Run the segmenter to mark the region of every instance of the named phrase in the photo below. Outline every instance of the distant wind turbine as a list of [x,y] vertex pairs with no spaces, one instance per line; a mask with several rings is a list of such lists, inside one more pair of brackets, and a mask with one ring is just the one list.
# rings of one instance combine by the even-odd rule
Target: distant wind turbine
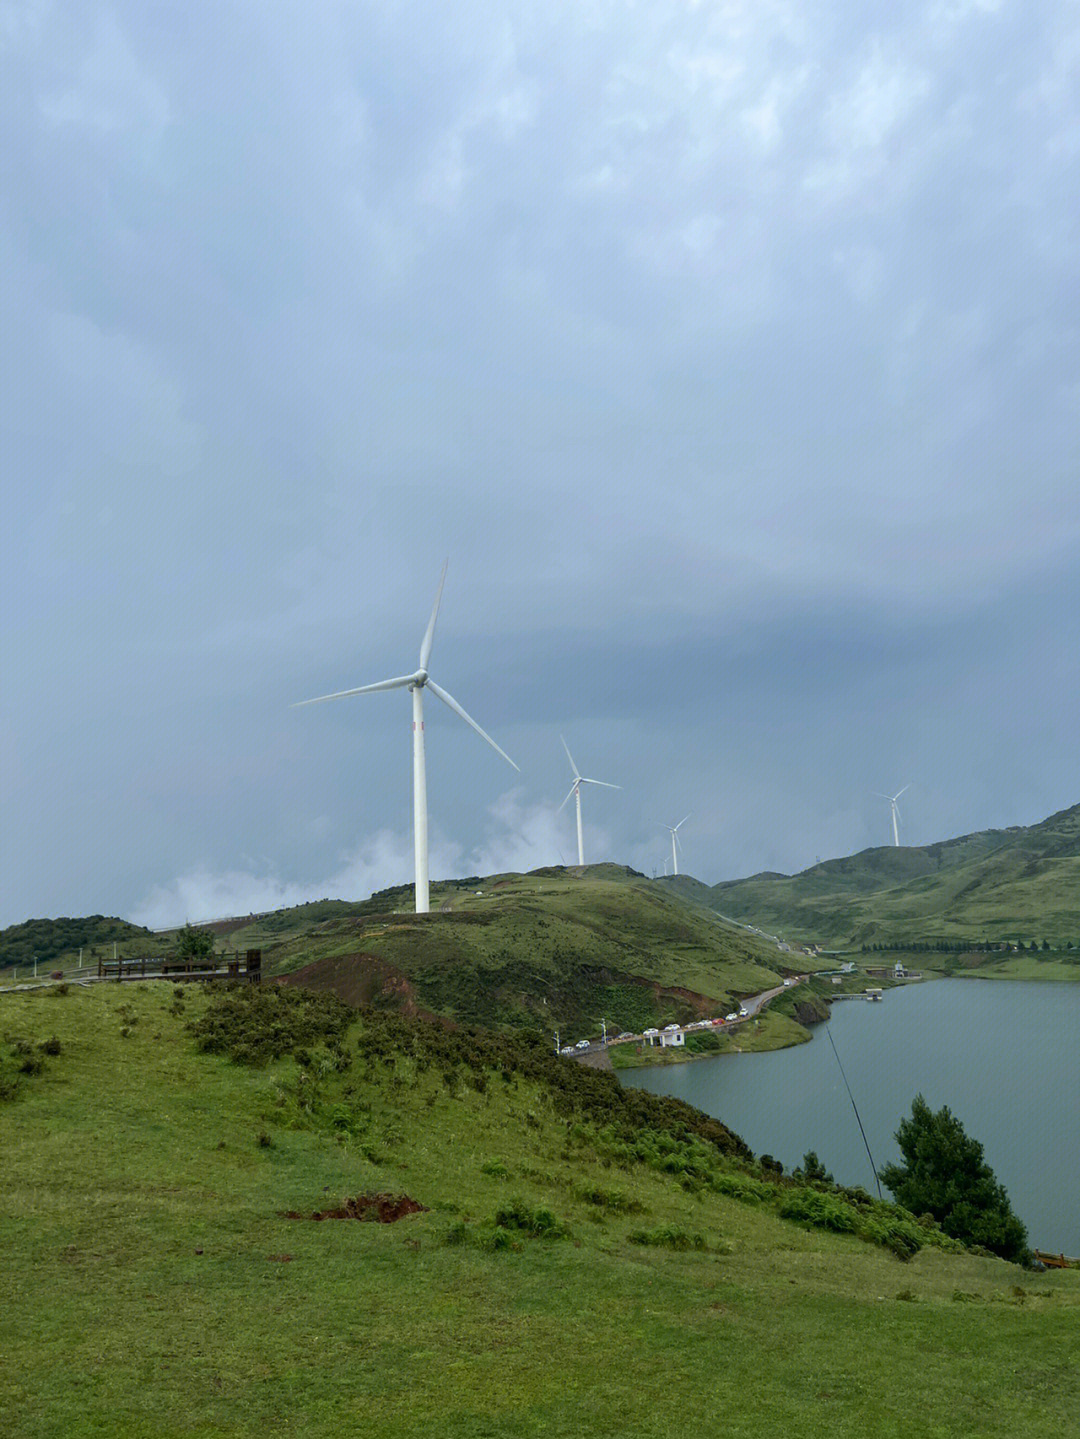
[[472,728],[515,769],[520,769],[491,738],[465,711],[452,696],[430,679],[427,671],[447,569],[445,562],[433,609],[420,649],[419,667],[415,673],[299,702],[296,707],[353,695],[406,687],[412,692],[413,728],[414,846],[415,864],[415,908],[417,913],[429,913],[429,886],[426,779],[422,691],[427,688]]
[[899,848],[899,836],[898,831],[899,811],[897,801],[910,785],[905,785],[897,794],[890,796],[878,793],[877,797],[885,798],[889,801],[891,808],[891,814],[894,837],[894,845]]
[[622,786],[583,777],[578,770],[564,738],[560,736],[574,775],[574,781],[569,791],[559,807],[558,814],[572,796],[576,799],[576,807],[578,862],[579,866],[584,866],[583,832],[581,806],[581,784],[592,784],[618,789]]
[[686,820],[692,816],[688,813],[675,827],[663,825],[663,827],[670,831],[672,843],[672,874],[678,875],[677,848],[681,848],[681,842],[677,838],[677,831]]

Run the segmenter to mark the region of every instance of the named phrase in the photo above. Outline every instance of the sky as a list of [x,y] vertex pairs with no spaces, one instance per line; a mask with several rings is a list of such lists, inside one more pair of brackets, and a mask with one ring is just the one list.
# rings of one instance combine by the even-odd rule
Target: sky
[[669,826],[684,816],[682,869],[709,883],[891,842],[887,794],[901,789],[902,840],[915,844],[1039,819],[1080,800],[1080,496],[1077,435],[1080,416],[1080,10],[1074,0],[934,0],[886,5],[859,0],[490,0],[482,6],[383,0],[0,1],[0,472],[3,476],[0,921],[106,912],[158,926],[331,896],[351,899],[412,878],[411,712],[406,690],[293,709],[297,700],[413,672],[444,561],[449,564],[430,671],[521,767],[517,774],[428,692],[425,710],[433,879],[575,860],[564,733],[582,773],[622,787],[585,791],[586,857],[663,873]]

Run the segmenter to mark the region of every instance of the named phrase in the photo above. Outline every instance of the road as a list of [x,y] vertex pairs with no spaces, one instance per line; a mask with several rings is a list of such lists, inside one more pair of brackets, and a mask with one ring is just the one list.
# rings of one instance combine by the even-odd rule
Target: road
[[[738,1019],[723,1027],[727,1030],[733,1030],[747,1019],[757,1017],[765,1006],[774,998],[783,993],[789,986],[782,984],[742,1000],[740,1008],[746,1012]],[[581,1057],[605,1048],[601,1040],[592,1040],[587,1048],[578,1049],[574,1046],[573,1057]],[[608,1040],[608,1047],[613,1043],[639,1041],[645,1037],[640,1034],[633,1034],[629,1040]],[[796,982],[803,982],[808,977],[804,975],[796,977]],[[566,1057],[572,1057],[567,1052]],[[687,1032],[684,1026],[683,1033]]]

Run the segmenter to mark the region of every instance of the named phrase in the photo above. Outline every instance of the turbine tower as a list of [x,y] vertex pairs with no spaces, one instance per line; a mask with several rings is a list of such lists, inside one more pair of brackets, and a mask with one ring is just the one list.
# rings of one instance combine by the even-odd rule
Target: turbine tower
[[429,887],[426,778],[422,693],[427,688],[472,728],[516,770],[520,769],[491,738],[465,711],[451,695],[436,684],[428,675],[428,667],[448,562],[443,568],[433,609],[420,649],[419,666],[415,673],[299,702],[296,707],[353,695],[407,687],[412,693],[413,727],[414,852],[415,858],[415,908],[417,913],[429,913]]
[[677,831],[686,820],[692,816],[688,813],[675,827],[663,825],[671,833],[672,847],[672,874],[678,875],[677,848],[681,848],[681,842],[677,838]]
[[894,838],[894,846],[899,847],[899,836],[898,831],[899,811],[897,802],[899,798],[910,786],[906,785],[898,792],[892,796],[879,793],[877,797],[885,798],[889,801],[891,808],[891,815]]
[[592,784],[619,789],[619,786],[581,776],[572,757],[564,737],[560,736],[564,748],[567,754],[574,777],[574,781],[569,791],[559,807],[557,814],[566,804],[572,795],[576,800],[576,808],[578,860],[579,866],[584,866],[583,832],[581,806],[581,784]]

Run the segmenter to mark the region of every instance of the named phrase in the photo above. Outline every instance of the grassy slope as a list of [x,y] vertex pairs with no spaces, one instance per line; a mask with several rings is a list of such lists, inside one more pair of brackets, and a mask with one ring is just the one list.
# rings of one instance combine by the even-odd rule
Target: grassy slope
[[[10,1439],[68,1436],[340,1436],[664,1436],[717,1428],[731,1436],[894,1436],[899,1439],[1076,1434],[1080,1381],[1074,1361],[1080,1275],[1028,1275],[998,1261],[924,1250],[908,1264],[851,1237],[807,1230],[718,1193],[686,1191],[670,1173],[605,1166],[595,1147],[528,1082],[447,1089],[438,1075],[358,1062],[347,1076],[366,1127],[357,1138],[304,1127],[293,1060],[252,1071],[196,1052],[184,1023],[207,1001],[189,993],[185,1016],[170,1013],[171,985],[6,997],[3,1028],[37,1040],[56,1033],[63,1050],[0,1111],[0,1242],[4,1329],[0,1407]],[[497,1252],[444,1242],[452,1225],[489,1215],[510,1196],[550,1208],[572,1228],[572,1238]],[[287,1221],[281,1210],[317,1208],[359,1191],[407,1191],[431,1209],[393,1226]],[[680,1253],[628,1243],[631,1230],[676,1225],[707,1237],[710,1253]],[[645,1209],[632,1216],[585,1200],[597,1186]],[[498,1159],[507,1177],[481,1170]]]
[[738,997],[774,986],[795,961],[760,940],[669,893],[651,881],[608,866],[597,866],[582,876],[564,871],[490,877],[473,886],[434,886],[431,915],[379,913],[333,919],[279,939],[267,954],[270,973],[302,972],[304,983],[333,989],[352,1002],[403,1002],[463,1021],[556,1029],[596,1029],[603,1015],[612,1029],[694,1017],[705,1011],[724,1013]]
[[825,862],[795,876],[754,877],[713,887],[714,904],[726,914],[766,927],[774,927],[787,938],[837,944],[933,938],[1048,939],[1053,943],[1080,942],[1080,806],[1074,806],[1034,826],[972,835],[932,846],[871,849],[847,858]]

